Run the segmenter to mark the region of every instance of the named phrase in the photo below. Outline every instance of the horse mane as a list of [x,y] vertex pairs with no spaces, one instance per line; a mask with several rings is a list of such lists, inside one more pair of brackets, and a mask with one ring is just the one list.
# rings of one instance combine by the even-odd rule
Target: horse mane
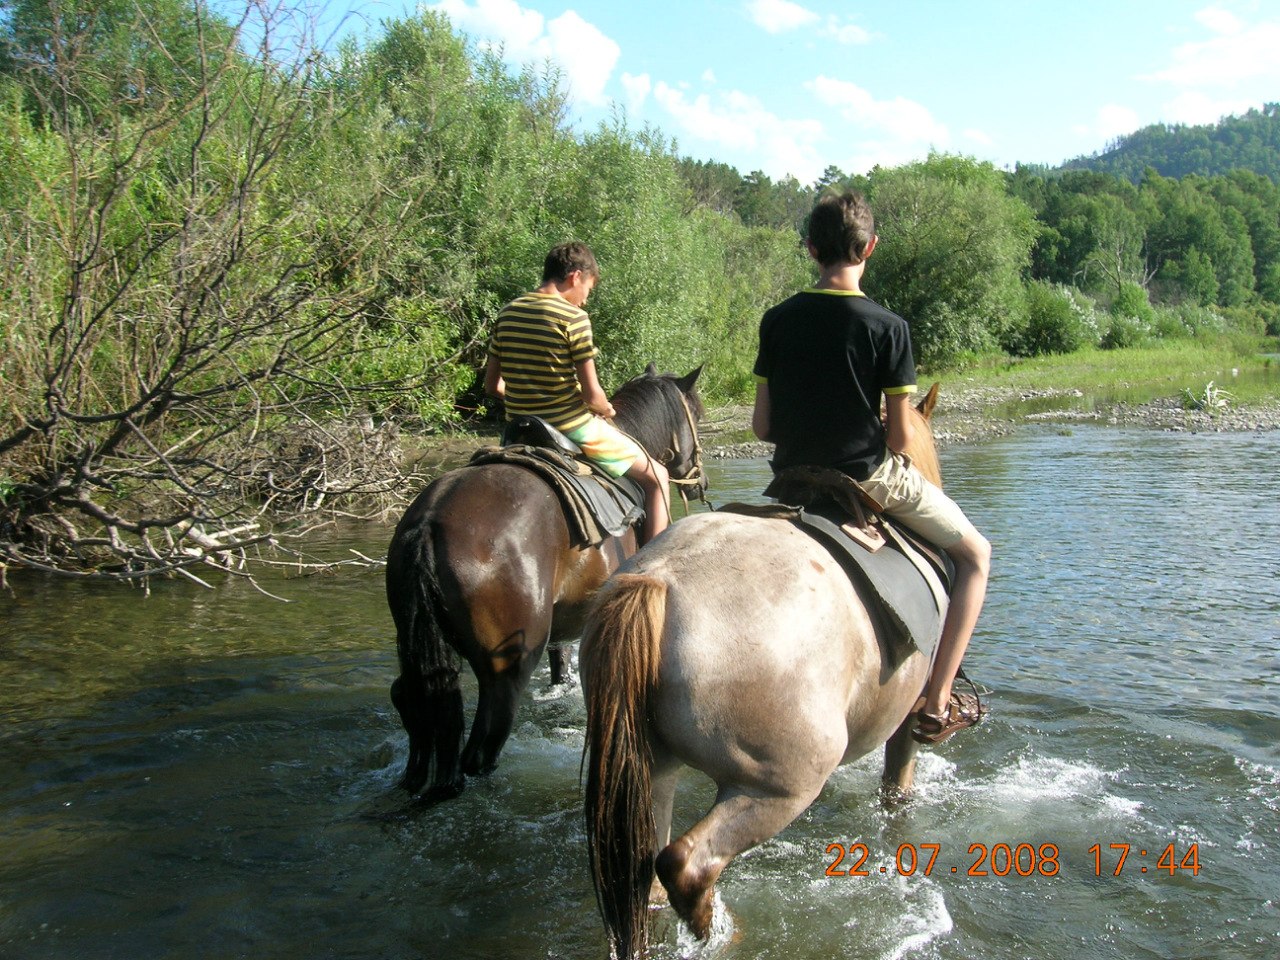
[[925,477],[938,486],[942,487],[942,480],[939,459],[931,425],[931,416],[937,401],[939,385],[936,381],[922,400],[916,405],[910,408],[913,421],[912,439],[905,452]]
[[678,382],[681,378],[673,374],[655,374],[647,371],[623,384],[610,399],[616,410],[616,425],[637,440],[652,455],[657,455],[670,445],[672,436],[679,436],[687,421],[682,403],[687,402],[695,424],[700,421],[704,413],[704,407],[695,387],[691,387],[687,393],[682,390]]

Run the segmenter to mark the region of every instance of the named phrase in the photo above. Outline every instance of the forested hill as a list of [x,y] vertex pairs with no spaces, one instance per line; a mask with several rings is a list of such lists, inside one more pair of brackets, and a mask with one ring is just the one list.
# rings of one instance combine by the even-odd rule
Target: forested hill
[[1224,175],[1240,168],[1269,177],[1274,182],[1280,182],[1280,103],[1267,103],[1261,110],[1253,109],[1241,116],[1226,117],[1216,124],[1194,126],[1154,124],[1120,138],[1101,154],[1067,161],[1057,171],[1084,169],[1111,174],[1138,183],[1146,167],[1153,168],[1163,176],[1176,179],[1192,174],[1208,177]]

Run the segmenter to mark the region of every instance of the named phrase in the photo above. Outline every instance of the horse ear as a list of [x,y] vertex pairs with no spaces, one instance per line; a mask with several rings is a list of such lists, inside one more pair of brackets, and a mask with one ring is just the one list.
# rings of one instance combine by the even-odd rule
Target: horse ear
[[688,394],[692,389],[702,370],[705,365],[700,365],[683,377],[678,379],[676,382],[682,392]]
[[645,369],[645,375],[652,377],[659,375],[658,370],[655,363],[649,362]]
[[936,405],[939,389],[939,382],[935,381],[926,395],[916,407],[924,420],[929,420]]

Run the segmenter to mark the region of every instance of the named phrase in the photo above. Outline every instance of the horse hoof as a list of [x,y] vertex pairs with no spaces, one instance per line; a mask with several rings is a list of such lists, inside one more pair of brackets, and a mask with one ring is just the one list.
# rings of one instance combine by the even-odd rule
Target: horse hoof
[[463,774],[470,777],[481,777],[490,775],[497,767],[497,761],[496,760],[482,762],[474,758],[464,758],[461,767]]
[[688,842],[683,837],[660,850],[655,862],[656,872],[668,894],[670,904],[698,940],[705,941],[710,936],[714,912],[714,882],[717,875],[708,869],[695,870],[690,866],[691,852]]
[[465,782],[461,777],[457,780],[449,783],[434,785],[426,791],[412,799],[412,805],[418,809],[430,807],[457,798],[464,790]]
[[913,800],[913,790],[909,787],[901,787],[895,784],[882,784],[879,793],[880,806],[887,811],[896,811],[908,805]]
[[663,885],[659,878],[655,877],[651,885],[648,901],[651,908],[655,909],[659,909],[669,904],[669,899],[667,891]]

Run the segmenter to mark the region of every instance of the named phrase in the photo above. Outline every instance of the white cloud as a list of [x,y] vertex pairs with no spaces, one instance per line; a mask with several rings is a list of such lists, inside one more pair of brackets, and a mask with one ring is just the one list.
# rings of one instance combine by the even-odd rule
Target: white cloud
[[706,93],[690,98],[681,90],[660,81],[654,86],[654,99],[665,108],[680,132],[682,142],[690,140],[711,144],[720,149],[746,154],[753,158],[748,165],[757,167],[776,180],[790,174],[807,183],[815,179],[825,165],[815,144],[824,136],[824,127],[819,121],[804,119],[783,119],[772,113],[757,99],[736,90],[717,95],[714,100]]
[[1140,77],[1145,80],[1166,83],[1185,89],[1230,89],[1241,82],[1261,79],[1280,86],[1280,61],[1275,52],[1280,46],[1280,21],[1263,22],[1245,26],[1232,15],[1217,8],[1209,8],[1197,14],[1197,18],[1217,34],[1206,39],[1179,45],[1171,53],[1172,63],[1161,71]]
[[583,19],[575,12],[570,10],[548,23],[548,34],[551,56],[565,69],[573,95],[593,104],[607,103],[604,89],[621,53],[619,45],[593,25]]
[[1107,104],[1100,108],[1097,113],[1095,130],[1103,138],[1108,140],[1134,132],[1142,125],[1138,115],[1133,109],[1115,104]]
[[544,17],[536,11],[522,9],[514,0],[475,0],[474,6],[465,0],[442,0],[427,9],[445,13],[454,25],[465,32],[482,34],[503,44],[513,56],[532,51],[543,31]]
[[768,32],[774,34],[796,29],[818,22],[820,15],[789,0],[752,0],[747,5],[747,11],[755,23]]
[[702,75],[703,83],[712,84],[716,83],[716,76],[714,72],[711,68],[707,68]]
[[822,35],[831,37],[841,44],[854,45],[869,43],[872,35],[864,28],[836,15],[829,15],[824,19],[820,14],[789,0],[752,0],[747,5],[747,11],[754,23],[771,34],[776,34],[795,30],[821,23],[820,31]]
[[1223,116],[1244,114],[1248,109],[1261,106],[1260,102],[1244,99],[1223,99],[1211,97],[1199,91],[1188,90],[1183,92],[1163,105],[1162,120],[1168,123],[1181,123],[1191,125],[1216,124]]
[[1121,136],[1129,134],[1140,128],[1143,124],[1138,115],[1133,109],[1118,104],[1107,104],[1098,109],[1092,121],[1088,123],[1073,125],[1072,132],[1096,141],[1109,141]]
[[947,127],[934,119],[929,110],[920,104],[902,97],[896,97],[891,100],[878,101],[866,90],[852,83],[824,76],[820,76],[804,85],[823,103],[838,110],[843,119],[871,131],[887,133],[891,139],[906,145],[932,145],[944,148],[950,138]]
[[633,112],[639,112],[646,100],[652,88],[651,78],[647,73],[635,76],[625,72],[621,76],[621,82],[627,94],[628,108]]
[[468,34],[500,43],[508,60],[520,64],[551,59],[562,69],[572,97],[591,104],[607,103],[604,89],[621,53],[619,45],[593,25],[571,10],[548,22],[538,11],[526,10],[513,0],[442,0],[427,8],[446,14],[454,25]]
[[841,23],[837,17],[833,15],[828,18],[823,32],[827,35],[834,37],[839,43],[850,45],[860,45],[870,43],[871,35],[864,27],[851,23]]
[[1243,27],[1241,21],[1233,14],[1219,7],[1210,7],[1197,12],[1194,17],[1202,26],[1214,33],[1229,34],[1239,33]]
[[972,142],[988,147],[994,145],[993,138],[981,130],[974,128],[970,128],[963,131],[963,137]]

